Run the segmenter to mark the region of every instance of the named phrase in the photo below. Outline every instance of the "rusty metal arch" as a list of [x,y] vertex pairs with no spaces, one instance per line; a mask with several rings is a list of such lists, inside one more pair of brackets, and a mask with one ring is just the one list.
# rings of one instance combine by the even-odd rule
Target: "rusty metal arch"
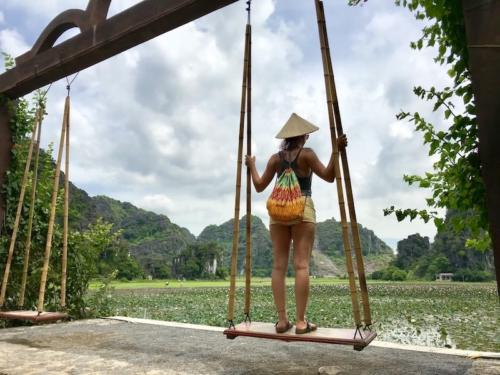
[[[85,11],[76,9],[65,11],[52,20],[42,33],[31,50],[16,59],[16,66],[0,75],[0,93],[12,99],[16,99],[50,83],[89,67],[122,52],[203,16],[238,1],[239,0],[143,0],[112,17],[106,18],[109,7],[112,0],[90,0]],[[67,30],[78,26],[82,32],[56,45],[53,45],[59,36]]]
[[17,64],[21,64],[26,62],[43,52],[52,48],[57,40],[68,30],[75,28],[79,28],[80,32],[84,32],[96,25],[106,20],[111,0],[90,0],[85,11],[80,9],[72,9],[62,12],[51,21],[42,32],[31,50],[20,56],[15,59]]

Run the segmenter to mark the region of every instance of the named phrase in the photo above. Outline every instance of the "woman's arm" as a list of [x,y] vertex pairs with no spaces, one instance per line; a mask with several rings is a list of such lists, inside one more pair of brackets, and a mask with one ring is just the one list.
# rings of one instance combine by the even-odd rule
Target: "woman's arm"
[[250,169],[251,174],[253,183],[255,188],[257,192],[262,192],[269,185],[273,178],[276,173],[279,161],[279,157],[277,155],[273,155],[269,160],[267,164],[266,168],[261,178],[256,168],[255,163],[255,156],[245,155],[245,163]]
[[[325,167],[311,148],[306,154],[308,164],[312,171],[321,178],[328,182],[333,182],[335,179],[335,171],[334,156],[333,151],[327,166]],[[339,149],[344,149],[347,145],[347,139],[345,135],[342,135],[338,140]]]
[[330,158],[328,165],[325,167],[321,161],[318,158],[316,154],[312,149],[308,149],[305,154],[307,162],[312,171],[319,177],[328,182],[333,182],[335,178],[335,168],[333,156],[333,152]]

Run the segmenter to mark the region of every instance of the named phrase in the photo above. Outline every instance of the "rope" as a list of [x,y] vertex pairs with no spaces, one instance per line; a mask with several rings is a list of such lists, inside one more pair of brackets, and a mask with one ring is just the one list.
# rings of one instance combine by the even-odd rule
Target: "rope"
[[45,91],[44,90],[38,99],[38,111],[40,111],[38,119],[37,135],[35,160],[33,174],[33,181],[31,189],[31,195],[30,210],[28,220],[28,232],[26,235],[26,240],[24,248],[23,273],[21,283],[21,290],[19,294],[19,307],[24,307],[24,299],[26,292],[26,285],[28,278],[29,263],[31,247],[31,239],[33,228],[33,218],[35,211],[35,205],[36,191],[38,183],[38,169],[40,157],[40,149],[43,117],[45,113],[45,99],[52,86],[52,82]]
[[71,86],[81,72],[77,72],[74,77],[70,80],[66,76],[67,87],[66,85],[68,108],[66,116],[65,141],[65,170],[64,193],[63,224],[63,244],[61,264],[61,281],[60,304],[63,309],[66,307],[66,295],[67,273],[68,236],[69,230],[69,171],[70,149],[70,109],[71,111],[70,100]]
[[67,84],[66,89],[67,87],[68,94],[69,96],[70,89],[73,83],[76,79],[80,73],[81,72],[77,72],[73,78],[72,77],[71,81],[67,78],[69,77],[65,77]]
[[45,290],[47,279],[50,256],[52,245],[53,230],[54,226],[58,192],[62,155],[63,150],[66,146],[65,159],[65,178],[64,201],[63,236],[63,242],[61,280],[61,290],[60,305],[64,308],[66,304],[65,298],[66,294],[67,251],[68,235],[69,190],[69,135],[70,113],[70,94],[71,86],[78,76],[80,71],[70,80],[66,76],[67,89],[60,140],[53,185],[48,231],[39,290],[38,302],[37,306],[38,312],[42,312],[44,304]]
[[37,111],[38,120],[36,128],[37,134],[34,168],[32,182],[32,186],[30,208],[28,222],[28,231],[26,237],[24,253],[23,268],[21,287],[20,295],[18,305],[22,308],[24,305],[25,293],[27,281],[31,245],[33,221],[34,214],[36,193],[38,180],[38,175],[39,161],[41,137],[42,125],[45,108],[43,103],[50,86],[39,99],[39,106]]
[[333,77],[333,72],[328,61],[326,26],[324,15],[323,3],[319,0],[315,0],[321,48],[325,82],[330,129],[335,169],[337,191],[341,221],[343,242],[350,287],[352,306],[355,323],[357,327],[361,326],[361,322],[355,277],[353,270],[352,258],[348,224],[347,225],[346,209],[344,199],[344,194],[339,162],[339,153],[337,141],[337,130],[335,126],[336,120],[340,120]]
[[251,23],[251,0],[247,0],[246,2],[247,6],[246,10],[247,12],[247,24],[250,25]]
[[241,190],[242,157],[243,149],[244,127],[247,98],[248,71],[249,65],[248,61],[250,44],[249,41],[251,27],[248,23],[246,27],[245,41],[244,62],[242,84],[241,109],[240,112],[239,133],[238,144],[238,154],[235,193],[235,207],[233,225],[233,236],[231,256],[231,264],[230,285],[227,318],[229,324],[229,328],[234,327],[234,315],[235,295],[236,285],[237,263],[238,254],[239,234],[240,198]]
[[[27,280],[32,234],[34,211],[37,186],[42,125],[45,110],[44,101],[52,86],[52,82],[46,90],[42,92],[38,99],[38,106],[35,117],[34,126],[31,139],[22,182],[20,196],[17,208],[13,231],[10,242],[8,256],[5,268],[0,295],[0,307],[3,307],[5,300],[6,290],[10,273],[10,269],[19,226],[23,203],[28,180],[28,176],[32,158],[33,150],[36,144],[35,157],[29,215],[28,222],[28,229],[24,248],[23,267],[20,295],[18,305],[22,307],[24,303]],[[45,268],[48,272],[48,264],[44,266],[42,273],[42,279]],[[43,301],[40,306],[39,302],[39,314],[43,309]],[[76,79],[77,74],[73,79],[69,85]]]
[[[63,247],[61,265],[61,280],[60,303],[61,307],[66,308],[66,291],[67,269],[68,236],[69,226],[69,175],[70,138],[70,106],[69,104],[66,122],[65,141],[65,171],[64,194],[63,228]],[[70,87],[71,85],[78,75],[78,73],[67,87],[68,95],[68,101],[70,104]]]
[[47,89],[43,92],[39,99],[39,103],[43,103],[47,94],[51,88],[53,83],[50,83],[50,84]]
[[[250,168],[247,166],[247,188],[246,203],[247,207],[246,216],[246,246],[245,269],[245,276],[246,280],[245,285],[245,305],[244,312],[246,316],[246,320],[250,321],[251,286],[251,268],[252,264],[251,249],[251,224],[252,220],[251,209],[251,175]],[[247,155],[252,155],[252,149],[251,144],[252,138],[252,132],[251,91],[252,90],[251,83],[252,76],[251,71],[251,26],[249,23],[247,26],[246,38],[248,46],[247,73]]]
[[[357,267],[364,317],[364,322],[366,326],[372,325],[371,316],[365,272],[364,263],[361,247],[361,243],[355,207],[347,155],[347,151],[344,147],[340,152],[343,170],[351,228]],[[332,88],[332,92],[334,100],[334,107],[335,123],[338,135],[344,135],[338,102],[338,98],[336,90],[328,37],[323,3],[321,1],[321,13],[323,21],[323,25],[326,57],[327,57],[328,70],[330,74],[329,80]]]
[[17,207],[13,230],[11,237],[7,260],[5,266],[2,284],[0,294],[0,309],[4,305],[7,286],[9,278],[14,249],[18,232],[20,220],[28,178],[29,172],[35,140],[37,124],[39,120],[40,112],[37,110],[34,127],[31,138],[23,178],[21,184],[21,188],[20,195]]

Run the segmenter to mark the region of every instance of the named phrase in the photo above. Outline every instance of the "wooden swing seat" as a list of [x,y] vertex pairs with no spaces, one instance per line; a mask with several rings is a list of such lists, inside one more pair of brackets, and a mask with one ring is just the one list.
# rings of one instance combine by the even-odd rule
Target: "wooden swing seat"
[[287,341],[296,341],[311,342],[346,345],[353,345],[355,350],[360,351],[370,344],[373,339],[377,336],[376,332],[368,330],[360,330],[356,335],[356,329],[328,328],[319,327],[316,331],[304,334],[295,334],[294,328],[284,333],[276,333],[274,324],[270,323],[254,322],[249,323],[246,322],[238,324],[235,328],[227,328],[224,333],[228,339],[234,339],[239,336],[244,336],[260,338],[273,339]]
[[53,322],[58,320],[62,320],[68,318],[68,314],[61,312],[44,312],[32,311],[21,310],[17,311],[0,311],[0,319],[13,320],[19,320],[30,321],[34,323],[45,322]]

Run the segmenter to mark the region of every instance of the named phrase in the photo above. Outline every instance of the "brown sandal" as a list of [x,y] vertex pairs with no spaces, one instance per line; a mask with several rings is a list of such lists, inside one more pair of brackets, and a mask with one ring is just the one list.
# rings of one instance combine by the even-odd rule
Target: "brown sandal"
[[317,329],[317,325],[314,324],[309,322],[310,321],[306,321],[306,327],[302,329],[300,329],[296,328],[295,331],[296,334],[302,334],[309,333],[316,330]]
[[276,322],[275,327],[276,333],[280,333],[278,334],[284,333],[291,329],[293,326],[293,324],[288,321],[287,322],[286,326],[282,328],[278,328],[278,323],[280,322]]

